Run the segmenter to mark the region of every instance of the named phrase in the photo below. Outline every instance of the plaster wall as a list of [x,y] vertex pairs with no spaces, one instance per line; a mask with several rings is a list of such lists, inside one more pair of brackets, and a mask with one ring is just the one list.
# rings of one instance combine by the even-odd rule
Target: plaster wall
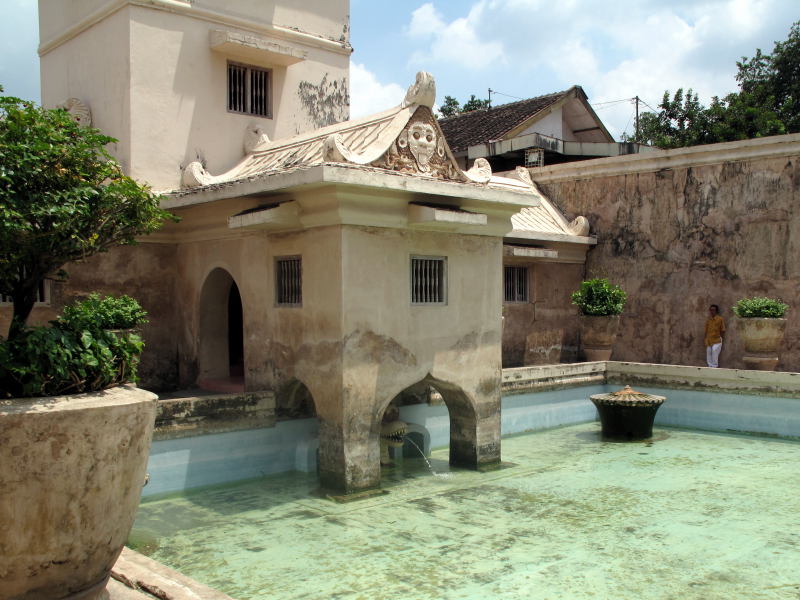
[[529,300],[525,302],[504,302],[503,307],[503,368],[527,365],[550,364],[577,361],[579,343],[578,334],[579,322],[577,310],[571,303],[570,294],[578,288],[583,278],[584,265],[580,264],[538,262],[515,265],[528,267],[529,281]]
[[[53,284],[50,306],[34,307],[27,323],[33,325],[43,325],[60,314],[64,305],[85,298],[94,291],[102,295],[117,295],[126,294],[136,299],[148,313],[149,323],[141,326],[141,333],[146,345],[139,368],[140,385],[148,389],[157,390],[174,388],[177,384],[178,373],[175,358],[178,348],[176,343],[177,323],[176,318],[180,304],[176,300],[174,283],[175,277],[175,246],[168,244],[143,243],[135,246],[120,246],[77,263],[72,263],[65,266],[69,276],[66,282]],[[12,306],[1,306],[0,311],[0,335],[7,332],[12,312]]]
[[[129,54],[131,8],[123,8],[106,18],[102,23],[89,28],[79,36],[66,40],[57,50],[41,56],[40,67],[42,105],[51,109],[74,96],[89,104],[92,115],[92,124],[108,135],[120,140],[108,148],[120,161],[126,172],[130,170],[131,91],[128,84],[131,72]],[[40,37],[43,39],[63,24],[54,16],[61,15],[68,23],[67,16],[72,11],[89,11],[92,5],[102,3],[85,1],[79,5],[52,1],[40,3]]]
[[[180,334],[181,356],[181,386],[190,386],[196,383],[199,373],[200,344],[203,339],[200,322],[202,288],[209,274],[216,268],[223,269],[231,275],[240,292],[244,319],[245,386],[248,391],[276,389],[293,378],[298,378],[309,388],[316,403],[325,395],[328,378],[336,378],[340,367],[336,351],[340,337],[341,296],[340,261],[337,250],[340,244],[337,228],[319,228],[311,235],[307,232],[272,235],[258,234],[181,244],[177,251],[177,264],[179,295],[186,300],[180,304],[181,322],[185,324]],[[303,281],[303,307],[275,306],[275,257],[302,255]]]
[[621,285],[629,295],[613,356],[615,360],[692,365],[705,365],[703,329],[709,303],[719,304],[728,329],[720,361],[722,367],[743,368],[743,345],[730,307],[740,298],[757,295],[782,298],[793,306],[787,313],[788,323],[779,370],[800,371],[800,314],[795,303],[800,291],[800,213],[797,206],[800,199],[800,136],[794,135],[599,160],[532,170],[532,175],[542,189],[569,217],[585,214],[598,238],[597,246],[587,254],[587,277],[604,276]]
[[558,108],[537,121],[532,125],[520,133],[517,137],[527,134],[533,133],[537,133],[553,137],[559,139],[563,139],[564,128],[561,108]]
[[[184,8],[165,10],[163,2],[127,4],[113,11],[114,2],[101,5],[109,14],[59,45],[47,44],[41,58],[43,104],[51,107],[74,95],[90,105],[94,125],[123,141],[113,150],[131,176],[161,190],[180,188],[181,167],[199,158],[213,174],[227,170],[244,156],[243,144],[246,127],[256,126],[274,140],[347,119],[349,112],[349,21],[347,1],[304,3],[300,9],[291,2],[260,3],[242,0],[234,2],[188,2]],[[227,111],[227,64],[229,60],[272,70],[272,115],[268,118]],[[286,67],[280,57],[265,51],[256,52],[240,44],[221,51],[211,49],[210,36],[213,30],[253,36],[305,57]],[[50,39],[72,26],[85,25],[78,17],[87,17],[86,13],[55,8],[43,1],[41,33]],[[246,59],[235,54],[237,50],[251,52]]]

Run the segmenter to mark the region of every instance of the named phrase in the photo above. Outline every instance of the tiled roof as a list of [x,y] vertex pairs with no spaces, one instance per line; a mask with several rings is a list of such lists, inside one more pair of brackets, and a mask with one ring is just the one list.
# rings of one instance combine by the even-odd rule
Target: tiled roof
[[539,112],[565,97],[572,90],[567,90],[559,92],[497,106],[490,109],[478,110],[447,118],[439,119],[439,124],[452,151],[457,152],[464,151],[470,146],[500,139],[507,133]]

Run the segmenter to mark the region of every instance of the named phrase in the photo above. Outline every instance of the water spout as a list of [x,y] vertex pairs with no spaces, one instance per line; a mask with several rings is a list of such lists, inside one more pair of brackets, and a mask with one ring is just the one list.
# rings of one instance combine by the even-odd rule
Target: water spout
[[405,440],[409,442],[417,449],[427,465],[432,475],[435,477],[443,479],[448,479],[453,475],[450,473],[437,473],[433,468],[429,460],[425,455],[423,451],[410,437],[406,436]]

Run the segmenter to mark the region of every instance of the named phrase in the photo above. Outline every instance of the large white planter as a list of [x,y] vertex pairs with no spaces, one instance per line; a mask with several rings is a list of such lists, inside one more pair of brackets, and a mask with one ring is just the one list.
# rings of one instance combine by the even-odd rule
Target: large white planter
[[737,328],[744,342],[745,354],[742,358],[748,369],[757,370],[773,371],[777,366],[779,359],[779,350],[784,337],[787,322],[785,318],[737,318]]
[[102,597],[110,571],[122,549],[134,520],[145,475],[156,411],[156,395],[132,386],[122,386],[96,393],[68,396],[0,401],[0,598],[18,600],[92,599]]
[[611,359],[614,341],[618,331],[620,319],[619,315],[597,316],[582,315],[580,319],[581,325],[581,346],[586,361],[607,361]]

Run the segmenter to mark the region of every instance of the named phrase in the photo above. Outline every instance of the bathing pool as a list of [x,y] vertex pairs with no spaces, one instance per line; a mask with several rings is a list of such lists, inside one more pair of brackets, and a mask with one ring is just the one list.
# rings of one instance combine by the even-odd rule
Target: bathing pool
[[503,468],[490,472],[450,470],[446,449],[432,452],[433,476],[422,459],[405,458],[382,473],[385,494],[342,504],[316,495],[315,473],[291,472],[166,496],[153,496],[141,505],[130,544],[136,549],[237,599],[301,600],[582,599],[796,599],[800,597],[800,446],[797,440],[681,429],[657,424],[651,441],[625,444],[602,441],[595,421],[505,437],[502,445]]

